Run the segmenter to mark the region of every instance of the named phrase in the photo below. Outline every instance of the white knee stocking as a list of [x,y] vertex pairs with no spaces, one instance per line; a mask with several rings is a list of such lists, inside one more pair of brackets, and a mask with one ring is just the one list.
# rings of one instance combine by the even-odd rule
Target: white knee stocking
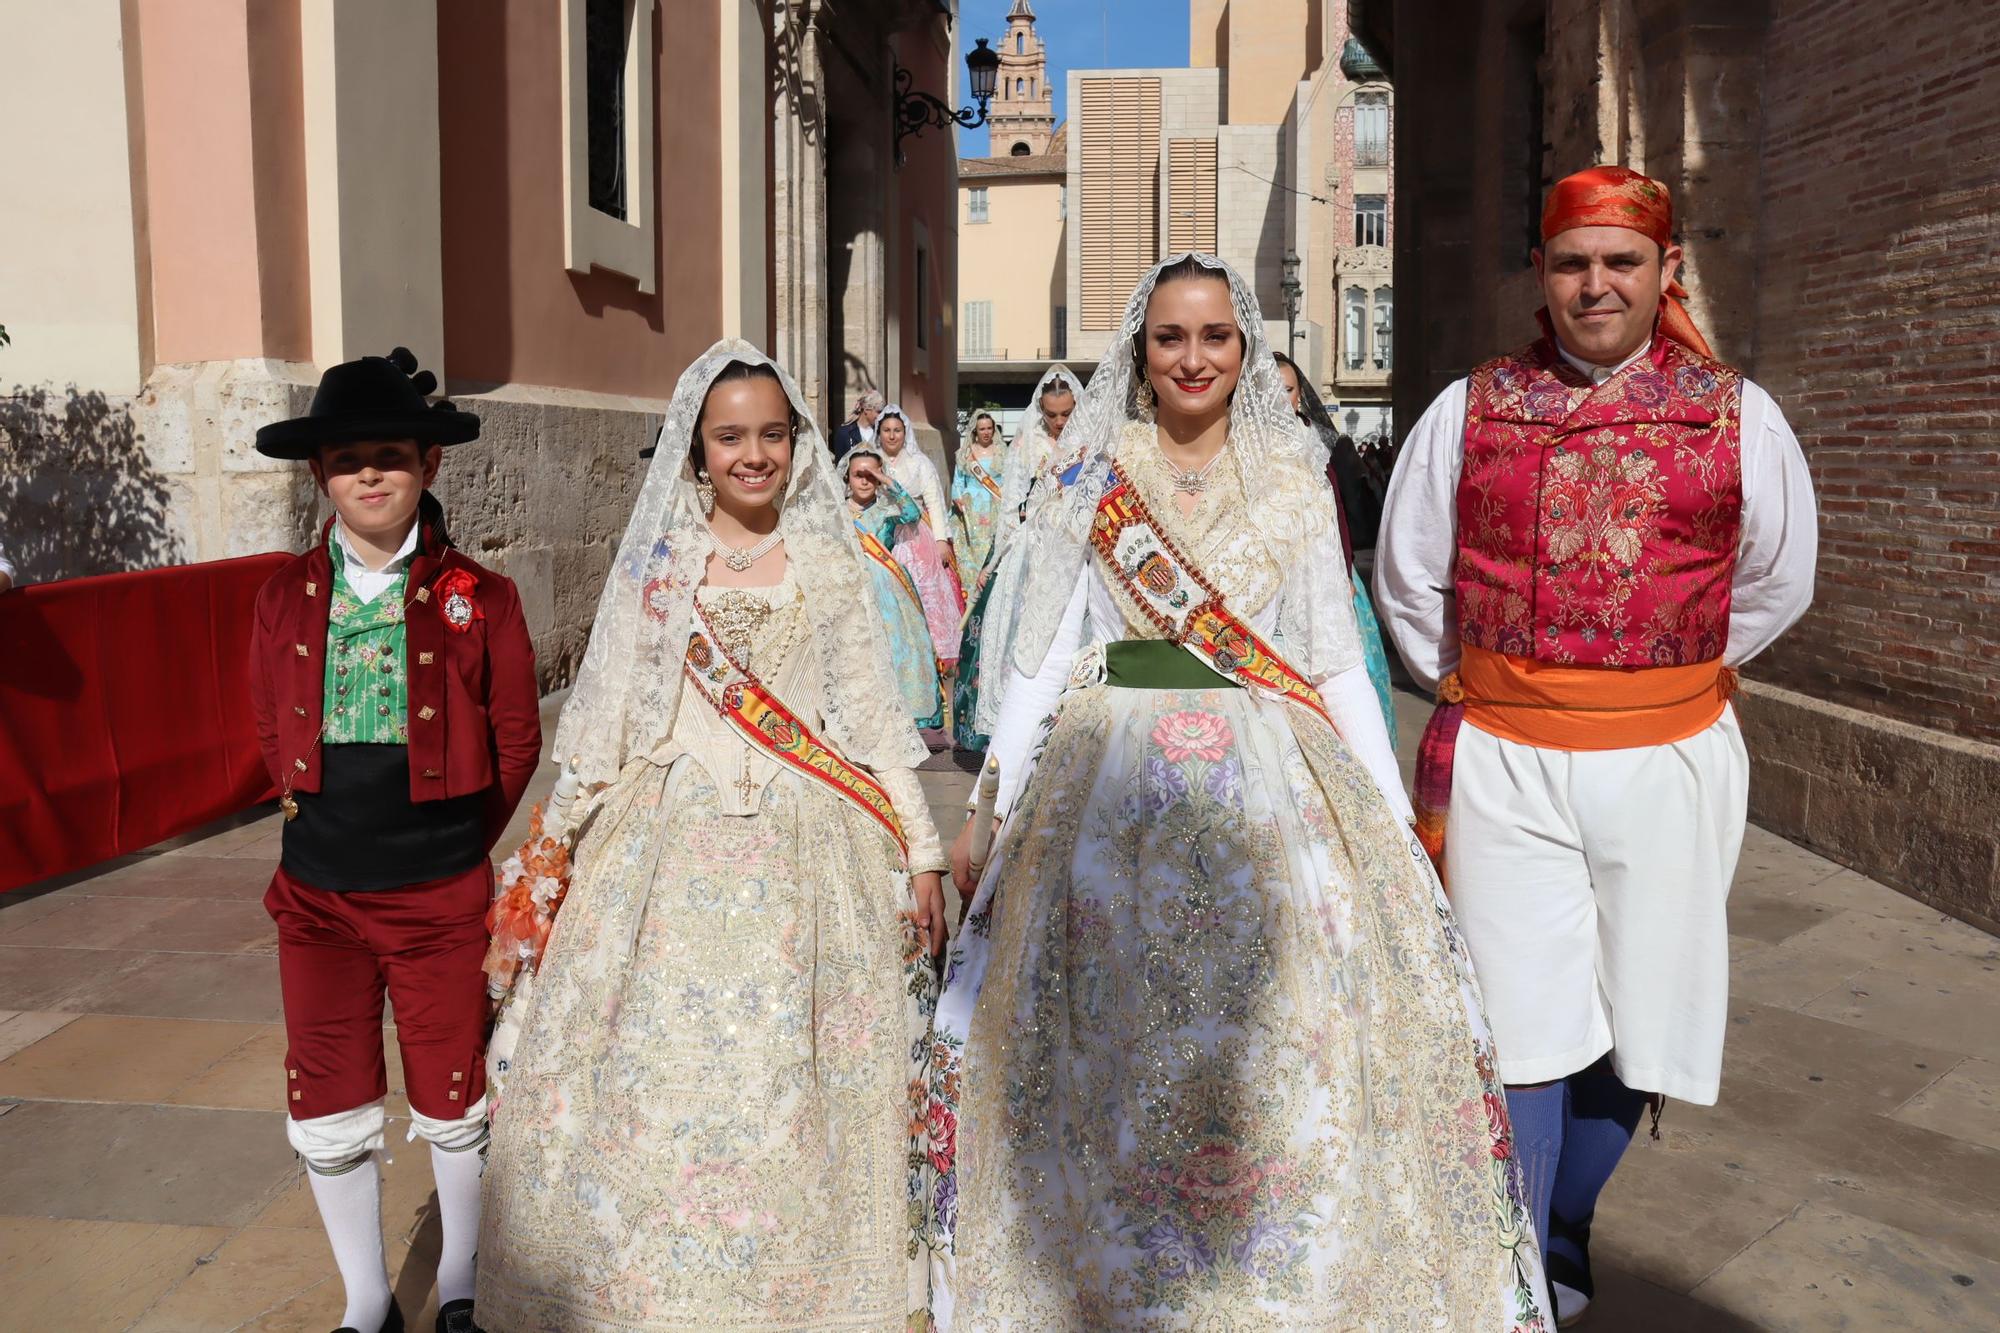
[[382,1326],[390,1306],[391,1292],[384,1263],[380,1208],[380,1173],[372,1153],[355,1166],[338,1174],[307,1173],[345,1287],[346,1307],[342,1323],[366,1333],[374,1333]]
[[438,1298],[440,1305],[474,1296],[475,1276],[474,1262],[481,1220],[481,1177],[484,1159],[483,1146],[452,1151],[433,1144],[431,1154],[442,1226],[442,1244],[437,1273]]

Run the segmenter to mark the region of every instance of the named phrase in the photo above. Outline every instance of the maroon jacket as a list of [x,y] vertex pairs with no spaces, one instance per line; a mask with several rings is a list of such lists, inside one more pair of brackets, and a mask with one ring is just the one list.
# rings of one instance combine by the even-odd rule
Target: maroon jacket
[[[426,495],[422,535],[409,569],[406,622],[411,800],[417,803],[486,792],[488,847],[498,840],[540,762],[539,694],[531,641],[514,584],[440,541],[429,516],[442,516]],[[329,519],[320,544],[276,572],[258,593],[251,649],[251,701],[265,761],[278,787],[315,793],[321,788],[320,735],[332,582]],[[433,586],[451,571],[464,571],[477,581],[470,598],[484,615],[462,633],[449,626]]]

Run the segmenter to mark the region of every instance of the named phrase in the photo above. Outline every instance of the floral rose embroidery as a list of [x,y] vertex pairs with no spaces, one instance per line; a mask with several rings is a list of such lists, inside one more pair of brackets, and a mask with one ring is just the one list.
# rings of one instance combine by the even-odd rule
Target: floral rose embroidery
[[1225,757],[1234,738],[1232,727],[1219,715],[1192,710],[1182,710],[1160,717],[1150,735],[1170,763],[1180,763],[1192,759],[1215,761]]
[[940,1100],[931,1100],[926,1117],[925,1128],[929,1143],[929,1155],[932,1167],[940,1173],[949,1171],[955,1159],[957,1116]]
[[1491,1151],[1494,1158],[1505,1159],[1511,1155],[1511,1126],[1504,1098],[1494,1093],[1488,1092],[1483,1094],[1487,1119],[1487,1127],[1491,1142]]

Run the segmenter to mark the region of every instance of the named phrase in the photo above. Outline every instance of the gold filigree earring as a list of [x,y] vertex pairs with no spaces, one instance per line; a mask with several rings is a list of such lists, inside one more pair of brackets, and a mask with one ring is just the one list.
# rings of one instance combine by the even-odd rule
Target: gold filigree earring
[[1142,419],[1151,420],[1156,406],[1156,396],[1149,377],[1142,374],[1135,391],[1135,401],[1138,414]]
[[698,501],[705,517],[713,515],[716,501],[716,492],[711,478],[705,471],[697,472],[696,485]]

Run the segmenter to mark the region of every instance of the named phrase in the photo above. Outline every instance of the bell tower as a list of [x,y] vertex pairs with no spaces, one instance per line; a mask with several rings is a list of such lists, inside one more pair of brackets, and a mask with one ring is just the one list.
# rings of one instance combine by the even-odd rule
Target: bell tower
[[1047,153],[1054,133],[1053,98],[1048,84],[1045,49],[1035,30],[1035,15],[1028,0],[1014,0],[1008,19],[1008,29],[1000,44],[1001,58],[994,101],[989,112],[991,156],[1033,156]]

